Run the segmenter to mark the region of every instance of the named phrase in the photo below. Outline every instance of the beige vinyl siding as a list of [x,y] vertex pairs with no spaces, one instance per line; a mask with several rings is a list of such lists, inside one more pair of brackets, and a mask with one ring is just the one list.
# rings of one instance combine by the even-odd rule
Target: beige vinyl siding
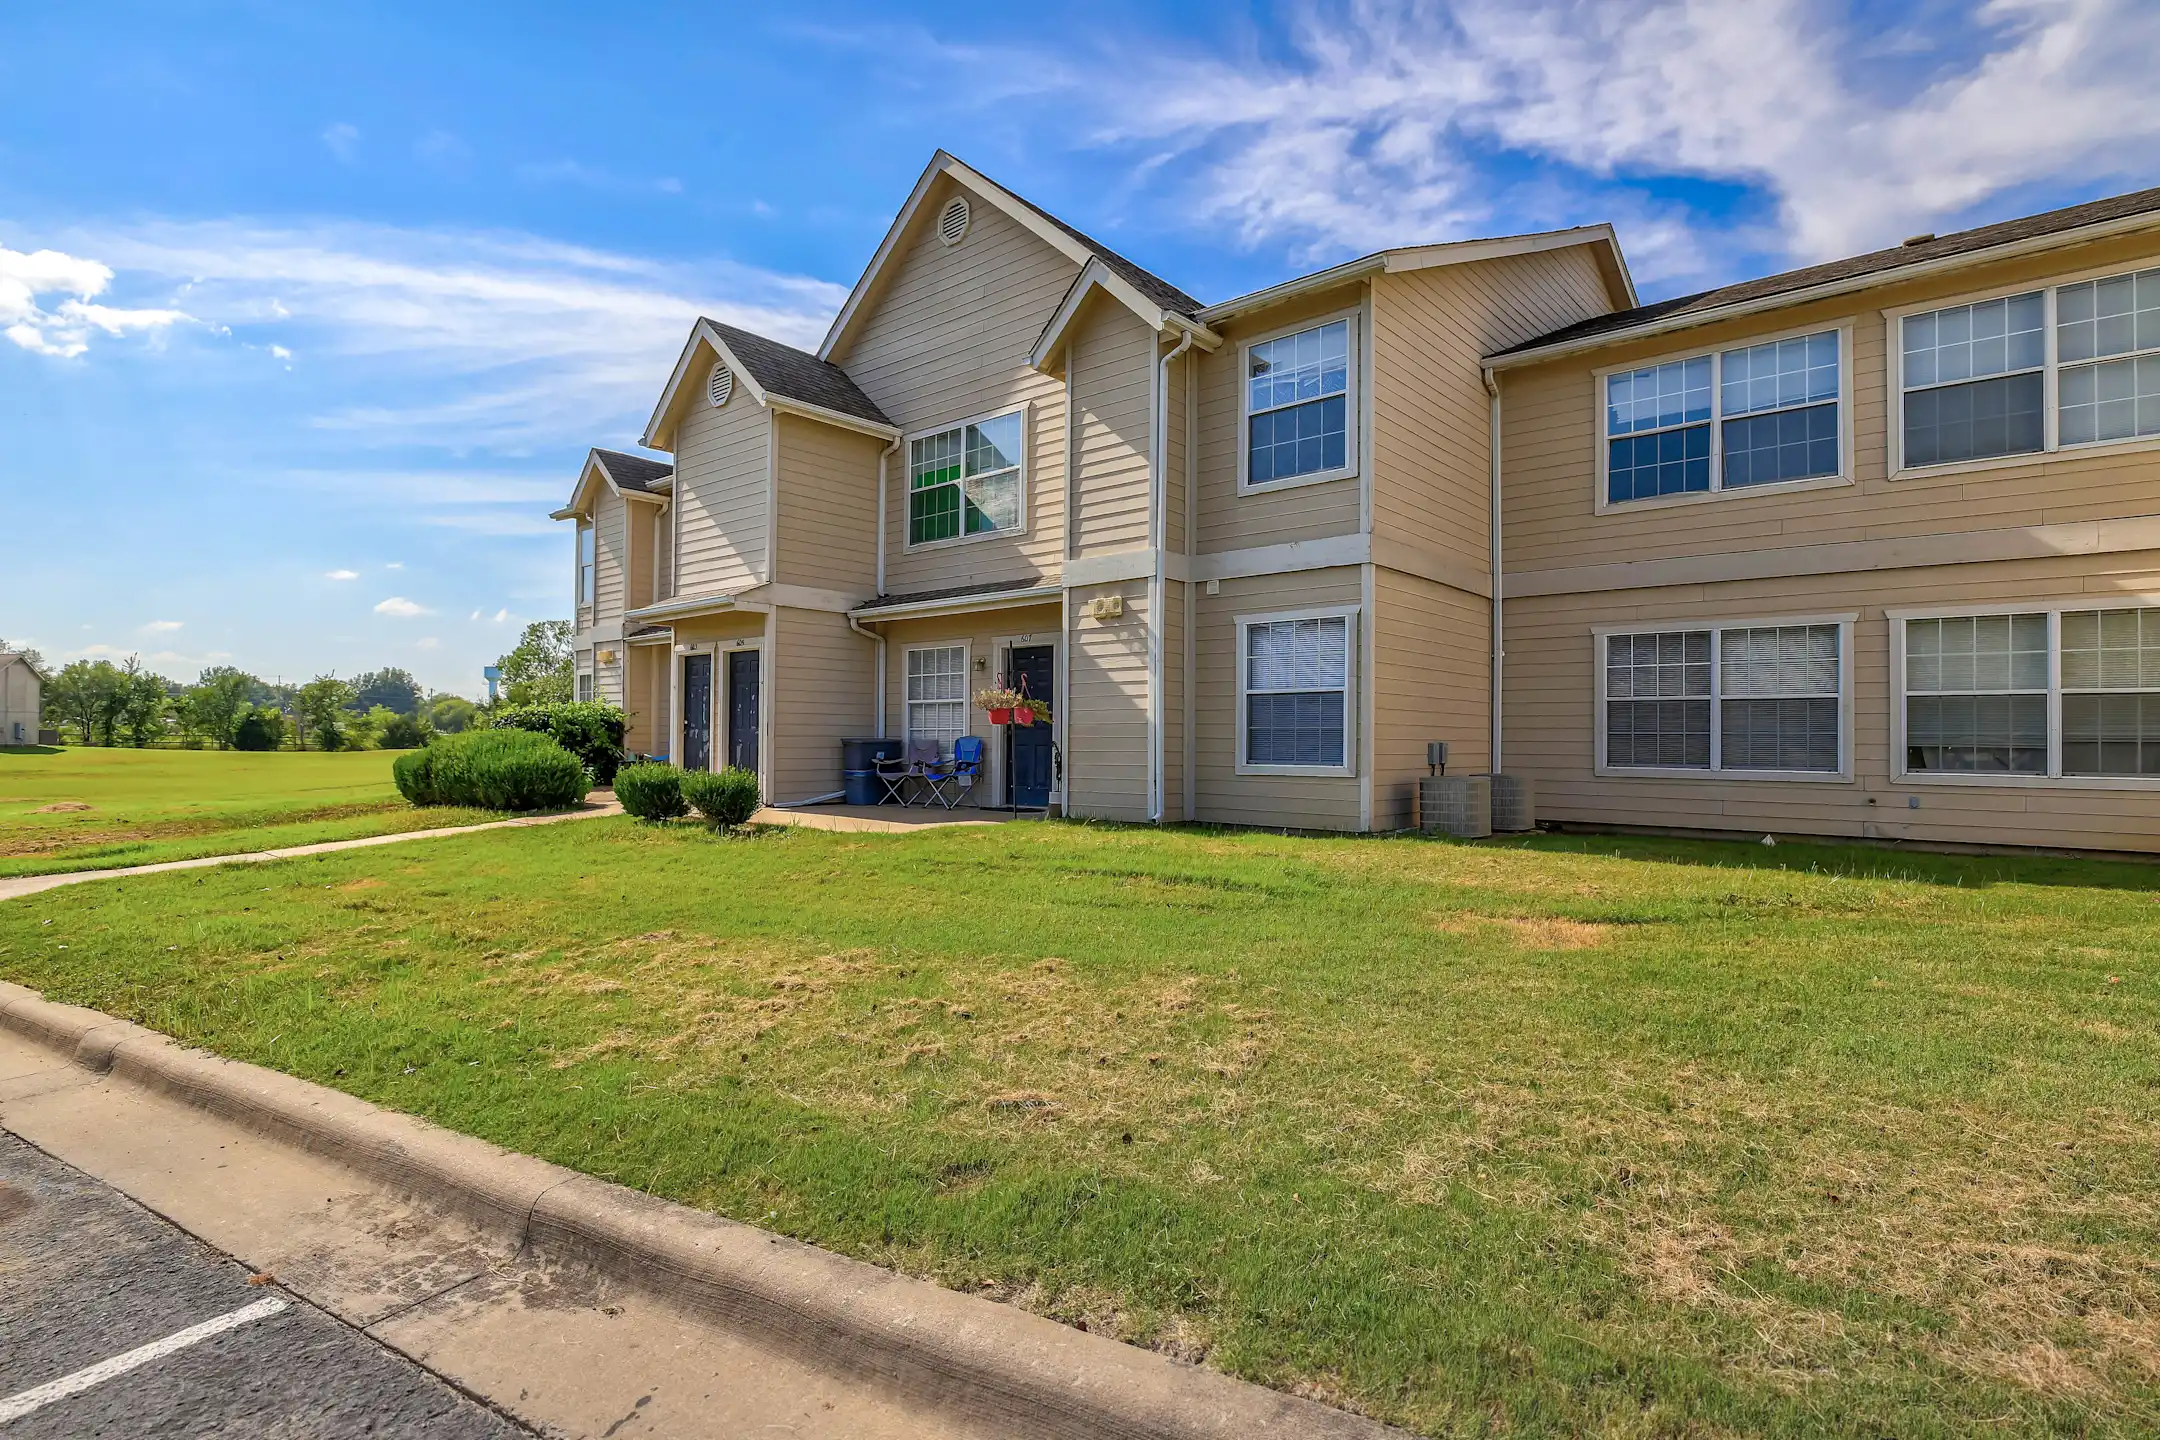
[[624,607],[624,583],[628,571],[627,556],[628,537],[625,522],[626,503],[602,485],[595,503],[595,603],[590,622],[593,627],[620,624]]
[[676,543],[676,507],[671,500],[660,508],[658,526],[655,539],[656,551],[654,562],[656,574],[655,600],[671,598],[676,594],[674,580],[674,562]]
[[1244,494],[1238,493],[1239,437],[1244,426],[1241,376],[1242,344],[1251,338],[1298,327],[1301,322],[1361,307],[1366,289],[1361,283],[1284,304],[1223,326],[1224,343],[1214,353],[1201,352],[1197,364],[1198,527],[1196,554],[1358,533],[1362,524],[1359,477]]
[[775,651],[768,654],[762,682],[772,687],[768,697],[769,726],[760,741],[770,752],[766,762],[773,803],[786,803],[828,794],[841,789],[840,740],[875,734],[874,646],[849,628],[845,616],[840,613],[783,607],[776,612]]
[[[1072,630],[1069,637],[1067,757],[1068,813],[1082,817],[1136,822],[1148,820],[1148,581],[1139,580],[1074,589],[1071,593]],[[1116,619],[1092,620],[1080,613],[1089,600],[1113,594],[1123,596],[1123,614]]]
[[907,469],[905,449],[889,463],[887,591],[907,593],[981,581],[990,582],[1056,575],[1064,527],[1063,388],[1060,381],[1029,368],[1028,352],[1078,272],[1078,266],[980,197],[971,198],[971,225],[961,245],[946,247],[934,235],[934,217],[957,187],[945,178],[925,200],[918,225],[902,244],[847,350],[833,357],[896,425],[913,434],[1029,406],[1028,524],[1022,533],[909,551],[907,541]]
[[[597,644],[593,653],[596,700],[628,709],[625,649],[618,640]],[[612,651],[617,660],[612,664],[600,663],[600,653]]]
[[1416,782],[1427,774],[1426,742],[1440,739],[1450,743],[1450,773],[1480,773],[1489,770],[1489,608],[1486,600],[1422,578],[1376,566],[1373,648],[1374,829],[1399,829],[1411,824]]
[[624,647],[626,686],[625,709],[630,713],[624,740],[626,749],[643,754],[663,754],[669,747],[668,688],[671,649],[665,645],[642,645]]
[[[1236,619],[1240,616],[1363,603],[1360,568],[1336,567],[1282,575],[1222,580],[1219,595],[1199,595],[1196,602],[1196,818],[1205,822],[1305,829],[1359,829],[1361,780],[1357,777],[1236,774],[1239,695]],[[1353,759],[1359,751],[1358,736],[1368,719],[1354,702],[1349,747]]]
[[1184,805],[1185,785],[1186,634],[1187,586],[1181,582],[1166,579],[1163,583],[1162,665],[1163,697],[1163,818],[1167,821],[1190,820]]
[[1449,556],[1483,571],[1490,567],[1490,405],[1481,370],[1483,356],[1613,308],[1593,245],[1579,245],[1560,250],[1377,276],[1372,283],[1372,428],[1374,533]]
[[[1539,818],[1550,821],[1951,842],[2160,851],[2160,795],[2050,783],[2025,786],[1892,782],[1890,636],[1884,609],[2090,598],[2096,606],[2119,602],[2122,596],[2160,592],[2160,551],[2132,554],[1933,567],[1510,600],[1506,606],[1505,768],[1535,780]],[[1600,777],[1593,774],[1597,715],[1592,625],[1677,625],[1851,612],[1859,615],[1853,631],[1853,782],[1681,778]]]
[[1122,305],[1099,293],[1090,299],[1075,325],[1068,364],[1072,367],[1078,477],[1073,549],[1075,556],[1113,552],[1150,545],[1150,467],[1153,395],[1152,378],[1157,350],[1154,332]]
[[[1005,771],[1002,734],[972,702],[974,693],[989,686],[1001,663],[1000,646],[1007,637],[1025,637],[1025,643],[1059,643],[1060,608],[1054,603],[887,623],[882,629],[888,640],[886,734],[894,739],[906,740],[906,648],[922,645],[967,645],[972,668],[977,660],[983,664],[969,672],[970,719],[967,732],[984,740],[989,773],[972,797],[977,804],[1003,804]],[[1055,717],[1055,738],[1063,745],[1070,745],[1063,716]],[[1058,665],[1063,666],[1068,650],[1059,644]]]
[[701,391],[687,406],[676,435],[679,594],[736,593],[765,577],[769,501],[768,444],[769,414],[739,385],[729,403],[717,410],[704,403]]
[[885,443],[875,438],[806,419],[785,415],[777,416],[780,514],[776,581],[869,596],[875,593],[876,492],[878,459]]
[[1189,350],[1185,356],[1170,364],[1165,392],[1164,479],[1165,548],[1173,553],[1190,553],[1190,530],[1188,518],[1189,463],[1193,450],[1190,440],[1194,407],[1189,402],[1196,382],[1195,351]]
[[[2067,275],[2104,268],[2125,270],[2154,265],[2160,244],[2148,236],[2113,240],[2069,251],[1888,285],[1860,297],[1845,297],[1649,340],[1618,344],[1585,356],[1502,373],[1506,568],[1511,573],[1596,564],[2047,524],[2160,513],[2160,456],[2152,452],[2080,456],[2072,452],[1983,469],[1955,469],[1888,479],[1888,445],[1894,413],[1887,393],[1889,326],[1884,311],[2013,286],[2041,287]],[[1829,327],[1852,321],[1852,484],[1796,491],[1735,492],[1681,504],[1624,504],[1603,515],[1594,513],[1598,450],[1602,440],[1593,370],[1738,346],[1769,335]]]

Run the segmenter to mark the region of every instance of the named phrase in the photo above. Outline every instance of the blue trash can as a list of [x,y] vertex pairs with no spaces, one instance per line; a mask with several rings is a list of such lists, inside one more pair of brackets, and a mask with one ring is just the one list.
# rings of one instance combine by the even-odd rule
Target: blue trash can
[[901,741],[895,739],[858,738],[841,740],[844,801],[850,805],[876,805],[883,799],[882,785],[874,771],[878,759],[898,759],[902,753]]

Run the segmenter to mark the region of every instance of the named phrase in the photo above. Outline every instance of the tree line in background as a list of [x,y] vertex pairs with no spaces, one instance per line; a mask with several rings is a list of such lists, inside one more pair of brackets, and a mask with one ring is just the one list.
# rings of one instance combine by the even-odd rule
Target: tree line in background
[[[45,721],[81,745],[236,749],[240,750],[410,748],[424,744],[431,735],[463,732],[488,708],[451,693],[427,694],[409,671],[390,666],[347,679],[325,674],[298,685],[275,684],[231,666],[210,666],[191,684],[169,679],[143,667],[139,661],[77,660],[54,672],[26,646],[23,650],[47,677],[42,704]],[[526,626],[517,646],[498,660],[504,689],[498,705],[525,705],[569,701],[575,687],[569,623],[545,620]]]

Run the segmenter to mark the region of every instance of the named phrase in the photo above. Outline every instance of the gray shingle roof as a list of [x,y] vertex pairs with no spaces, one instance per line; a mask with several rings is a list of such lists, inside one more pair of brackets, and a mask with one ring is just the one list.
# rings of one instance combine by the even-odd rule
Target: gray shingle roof
[[620,489],[648,493],[651,483],[671,476],[674,468],[668,463],[648,457],[597,447],[593,452],[600,460],[609,476]]
[[1192,296],[1106,247],[1045,209],[1001,185],[1016,200],[1090,250],[1104,265],[1136,288],[1153,303],[1188,318],[1194,318],[1204,306]]
[[1505,355],[1627,330],[1655,321],[1810,289],[1821,285],[1887,274],[1916,265],[2070,231],[2160,210],[2160,186],[1937,237],[1918,244],[1902,245],[1663,301],[1578,322],[1497,353]]
[[959,598],[988,597],[1046,586],[1054,582],[1036,578],[1000,582],[967,584],[925,591],[879,595],[857,609],[866,610]]
[[894,424],[842,369],[820,358],[734,326],[707,319],[701,321],[721,337],[754,381],[766,393],[887,426]]

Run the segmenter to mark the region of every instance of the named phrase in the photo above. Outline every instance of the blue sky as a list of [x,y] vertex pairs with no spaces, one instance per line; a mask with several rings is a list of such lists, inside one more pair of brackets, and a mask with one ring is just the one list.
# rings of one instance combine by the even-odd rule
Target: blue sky
[[2160,6],[2128,0],[2001,0],[1897,6],[1695,0],[1460,0],[1450,5],[793,5],[768,12],[705,4],[84,3],[0,9],[0,565],[0,637],[38,644],[52,660],[136,653],[175,678],[224,662],[285,679],[403,664],[432,687],[469,693],[523,621],[566,612],[570,542],[550,521],[588,444],[632,444],[695,313],[711,314],[811,346],[930,154],[941,145],[1204,299],[1221,299],[1379,246],[1613,220],[1648,298],[2160,182]]

